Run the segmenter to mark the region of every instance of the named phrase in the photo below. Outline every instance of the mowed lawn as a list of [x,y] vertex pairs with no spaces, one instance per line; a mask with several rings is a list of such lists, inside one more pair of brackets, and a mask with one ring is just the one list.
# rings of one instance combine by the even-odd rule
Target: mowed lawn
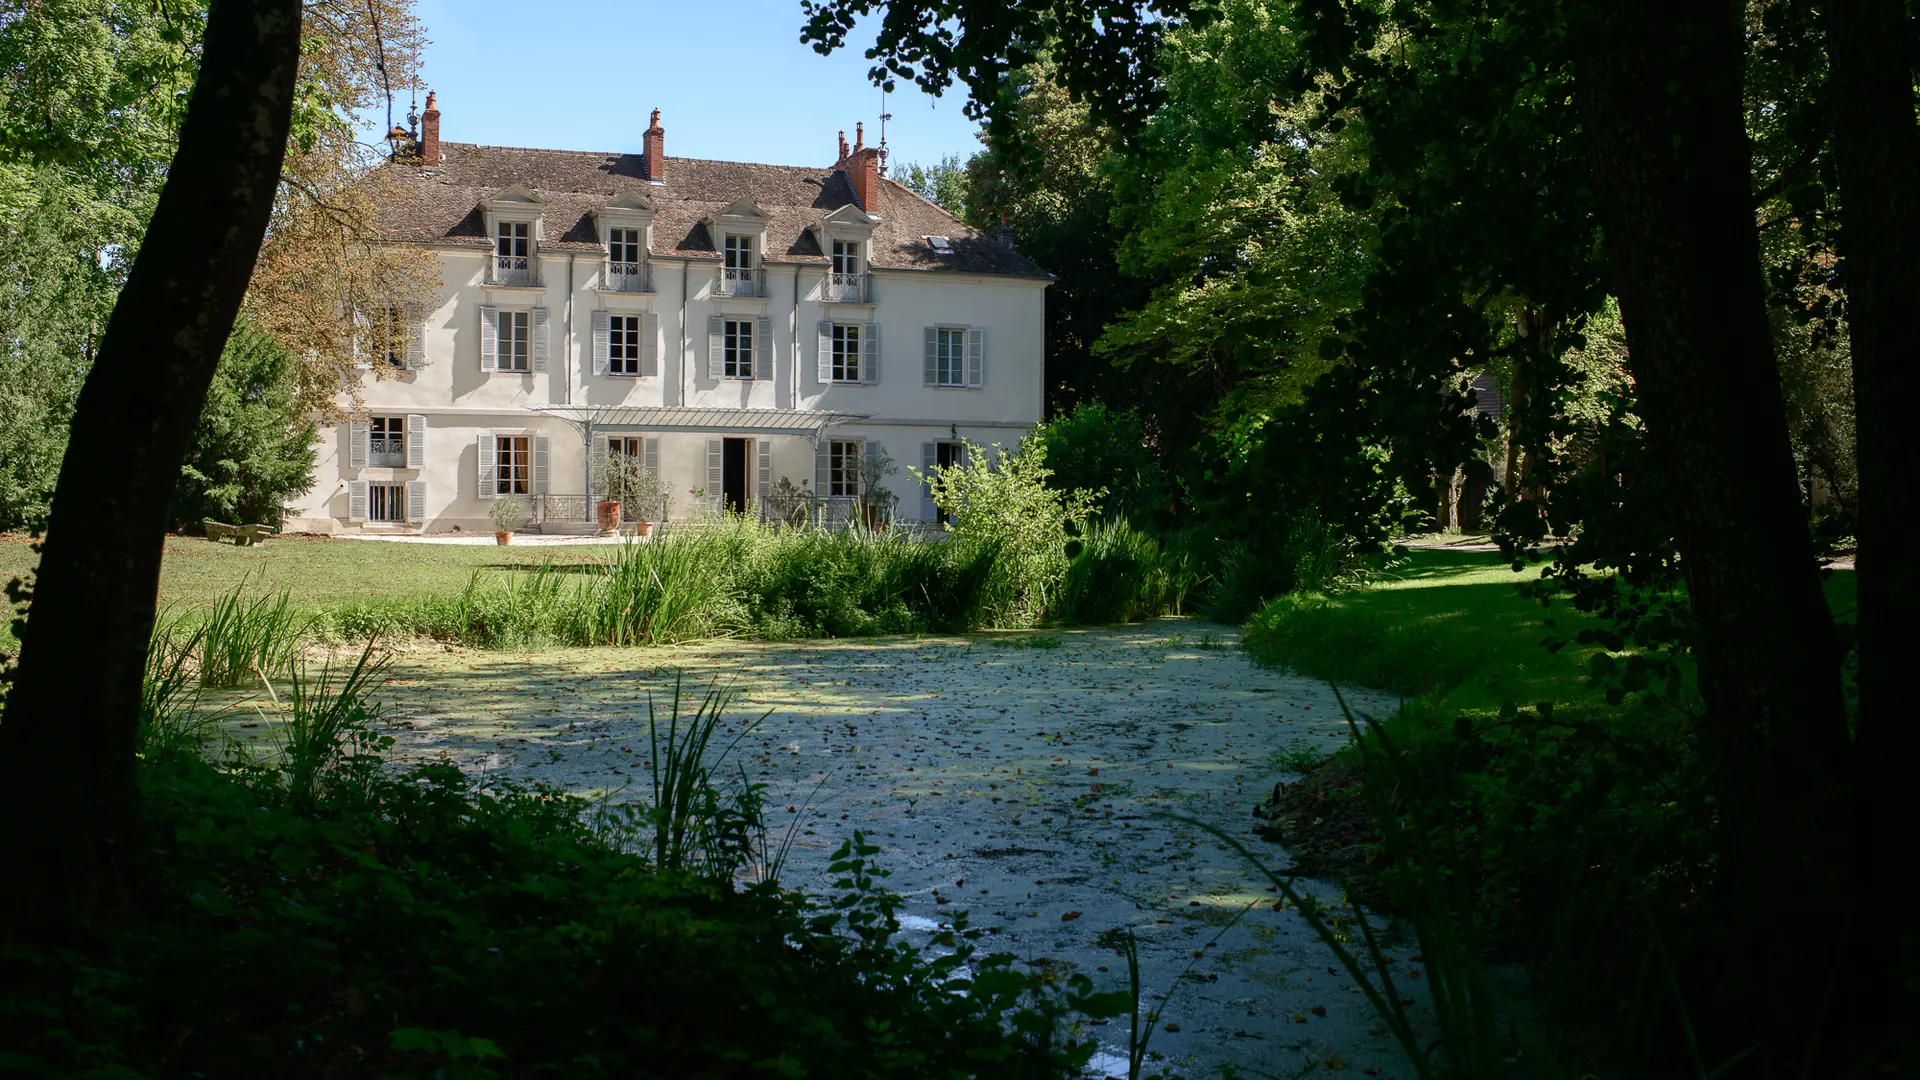
[[[1553,652],[1542,646],[1550,637],[1571,641],[1580,629],[1602,625],[1558,598],[1549,607],[1520,595],[1515,584],[1538,577],[1538,566],[1515,574],[1496,552],[1414,549],[1406,565],[1368,587],[1329,596],[1285,597],[1266,608],[1248,625],[1247,646],[1257,658],[1307,674],[1468,709],[1580,700],[1590,694],[1586,664],[1597,648],[1572,644]],[[1850,570],[1828,574],[1824,590],[1837,620],[1851,621],[1855,602],[1855,577]]]
[[[566,548],[536,550],[474,545],[408,544],[287,535],[246,549],[197,537],[167,537],[160,584],[160,603],[180,609],[200,608],[245,582],[250,592],[288,592],[295,606],[313,611],[360,598],[458,594],[477,572],[487,576],[535,568],[550,558],[555,564],[592,561],[592,549]],[[0,534],[0,580],[10,580],[31,570],[39,560],[27,536]],[[0,647],[10,651],[15,643],[10,627],[0,627]]]

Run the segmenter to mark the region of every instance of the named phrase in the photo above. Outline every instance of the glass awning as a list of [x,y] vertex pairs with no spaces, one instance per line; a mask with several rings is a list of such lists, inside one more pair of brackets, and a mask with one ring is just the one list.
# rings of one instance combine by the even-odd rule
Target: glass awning
[[537,404],[530,407],[534,412],[563,419],[588,432],[675,432],[753,435],[791,435],[815,438],[827,428],[868,419],[865,415],[814,410],[692,407],[688,406],[610,406]]

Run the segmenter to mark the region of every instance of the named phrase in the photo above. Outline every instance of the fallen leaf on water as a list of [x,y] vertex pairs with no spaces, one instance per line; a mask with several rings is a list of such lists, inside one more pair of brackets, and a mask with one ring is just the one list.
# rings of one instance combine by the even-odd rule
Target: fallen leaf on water
[[1071,911],[1062,914],[1061,919],[1063,922],[1076,920],[1080,917],[1082,913],[1078,911]]
[[1317,1016],[1324,1017],[1327,1011],[1324,1005],[1318,1005],[1311,1007],[1310,1011]]

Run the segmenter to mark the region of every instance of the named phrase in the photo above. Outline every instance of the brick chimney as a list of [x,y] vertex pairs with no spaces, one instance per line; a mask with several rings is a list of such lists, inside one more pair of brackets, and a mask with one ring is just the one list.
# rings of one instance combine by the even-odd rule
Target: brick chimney
[[650,126],[644,133],[643,141],[646,175],[650,182],[663,183],[665,179],[664,158],[664,131],[660,123],[660,109],[652,109]]
[[863,123],[856,123],[856,141],[850,150],[847,145],[842,131],[839,141],[841,156],[834,168],[846,173],[857,203],[864,210],[873,211],[879,188],[879,167],[880,149],[864,147]]
[[436,166],[441,163],[440,136],[441,114],[436,105],[436,94],[430,90],[421,119],[420,157],[423,165]]

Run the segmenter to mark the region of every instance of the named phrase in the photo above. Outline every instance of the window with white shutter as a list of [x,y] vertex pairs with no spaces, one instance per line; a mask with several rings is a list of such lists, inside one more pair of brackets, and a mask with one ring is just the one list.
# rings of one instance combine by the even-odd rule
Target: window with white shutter
[[369,451],[370,425],[364,422],[354,421],[349,425],[349,469],[364,469],[369,467]]
[[406,468],[418,470],[426,467],[425,452],[427,417],[421,414],[409,414],[406,418],[405,453]]
[[494,498],[498,495],[496,474],[497,456],[496,436],[489,432],[480,434],[477,438],[477,497],[484,499]]
[[415,480],[406,482],[404,496],[407,524],[425,524],[425,490],[426,486],[424,481]]
[[925,335],[925,383],[930,386],[959,387],[970,385],[967,372],[967,345],[971,331],[955,327],[927,327]]
[[362,480],[352,480],[347,483],[349,500],[348,517],[349,522],[359,523],[367,520],[369,496],[369,483]]
[[862,328],[861,343],[861,381],[869,385],[878,384],[880,377],[880,326],[876,323],[869,323]]

